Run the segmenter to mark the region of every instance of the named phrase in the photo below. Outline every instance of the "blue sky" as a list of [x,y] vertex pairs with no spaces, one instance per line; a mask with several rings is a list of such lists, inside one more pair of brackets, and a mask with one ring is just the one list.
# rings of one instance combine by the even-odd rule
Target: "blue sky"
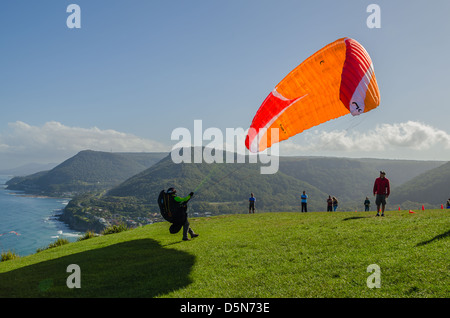
[[[346,36],[358,40],[371,55],[381,94],[381,104],[377,109],[358,118],[346,117],[326,123],[283,143],[280,149],[282,155],[315,155],[443,160],[450,158],[449,104],[448,99],[450,61],[448,57],[450,46],[450,2],[446,0],[422,1],[380,1],[222,0],[158,1],[154,0],[112,1],[63,0],[17,1],[3,1],[0,12],[0,71],[0,167],[11,167],[28,162],[59,162],[86,148],[110,151],[151,151],[168,150],[177,142],[170,139],[171,133],[177,127],[193,128],[194,119],[202,119],[204,128],[248,128],[257,109],[276,84],[292,69],[313,53],[334,40]],[[381,29],[371,29],[366,26],[367,6],[373,2],[381,7]],[[67,5],[77,3],[81,9],[81,29],[69,29],[66,25]]]

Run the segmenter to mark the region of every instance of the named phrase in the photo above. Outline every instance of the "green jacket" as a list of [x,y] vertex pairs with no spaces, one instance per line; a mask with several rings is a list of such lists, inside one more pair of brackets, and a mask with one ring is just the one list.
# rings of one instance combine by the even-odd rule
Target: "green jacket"
[[189,195],[183,198],[174,195],[174,197],[173,195],[175,201],[179,203],[186,202],[190,200],[191,196]]

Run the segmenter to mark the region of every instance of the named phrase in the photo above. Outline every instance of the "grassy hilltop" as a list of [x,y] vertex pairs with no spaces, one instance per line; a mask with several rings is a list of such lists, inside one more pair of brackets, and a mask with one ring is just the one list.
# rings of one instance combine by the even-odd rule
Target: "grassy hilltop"
[[[412,214],[407,211],[389,211],[384,218],[374,216],[375,212],[297,213],[276,213],[225,215],[206,218],[191,218],[191,225],[201,236],[189,242],[181,242],[181,233],[174,235],[168,234],[169,223],[158,223],[120,233],[93,238],[50,249],[25,257],[0,263],[0,297],[246,297],[450,297],[450,260],[448,252],[450,245],[449,210],[425,210]],[[78,264],[81,270],[81,289],[69,289],[65,283],[70,274],[65,271],[70,264]],[[381,270],[381,288],[367,288],[367,266],[377,264]]]

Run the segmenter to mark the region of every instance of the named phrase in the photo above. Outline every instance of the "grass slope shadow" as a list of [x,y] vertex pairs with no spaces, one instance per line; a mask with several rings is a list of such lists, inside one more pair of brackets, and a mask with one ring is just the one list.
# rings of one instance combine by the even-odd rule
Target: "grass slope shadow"
[[362,219],[367,218],[369,217],[354,216],[352,217],[348,217],[342,220],[345,221],[358,219]]
[[450,230],[448,230],[448,231],[442,234],[440,234],[431,239],[430,240],[421,242],[416,245],[417,246],[421,246],[426,245],[433,242],[433,241],[442,239],[446,238],[450,236]]
[[[39,263],[0,274],[0,297],[150,297],[161,296],[171,291],[185,287],[191,283],[189,275],[195,260],[195,256],[185,252],[164,248],[156,241],[149,239],[139,239],[131,241],[124,242]],[[72,272],[67,272],[67,267],[71,264],[77,264],[80,268],[80,276],[81,288],[68,288],[66,282]]]

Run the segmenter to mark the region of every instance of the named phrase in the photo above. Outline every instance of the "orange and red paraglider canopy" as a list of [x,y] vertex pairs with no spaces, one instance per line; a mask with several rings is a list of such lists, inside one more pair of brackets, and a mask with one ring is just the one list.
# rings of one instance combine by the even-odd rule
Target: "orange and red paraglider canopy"
[[[246,147],[253,152],[263,151],[274,143],[284,140],[314,126],[350,113],[355,116],[369,111],[377,107],[380,102],[380,96],[371,58],[365,49],[357,41],[350,38],[342,38],[326,46],[308,58],[288,74],[265,99],[254,117],[245,141]],[[271,133],[273,128],[278,130],[278,138],[272,141]]]

